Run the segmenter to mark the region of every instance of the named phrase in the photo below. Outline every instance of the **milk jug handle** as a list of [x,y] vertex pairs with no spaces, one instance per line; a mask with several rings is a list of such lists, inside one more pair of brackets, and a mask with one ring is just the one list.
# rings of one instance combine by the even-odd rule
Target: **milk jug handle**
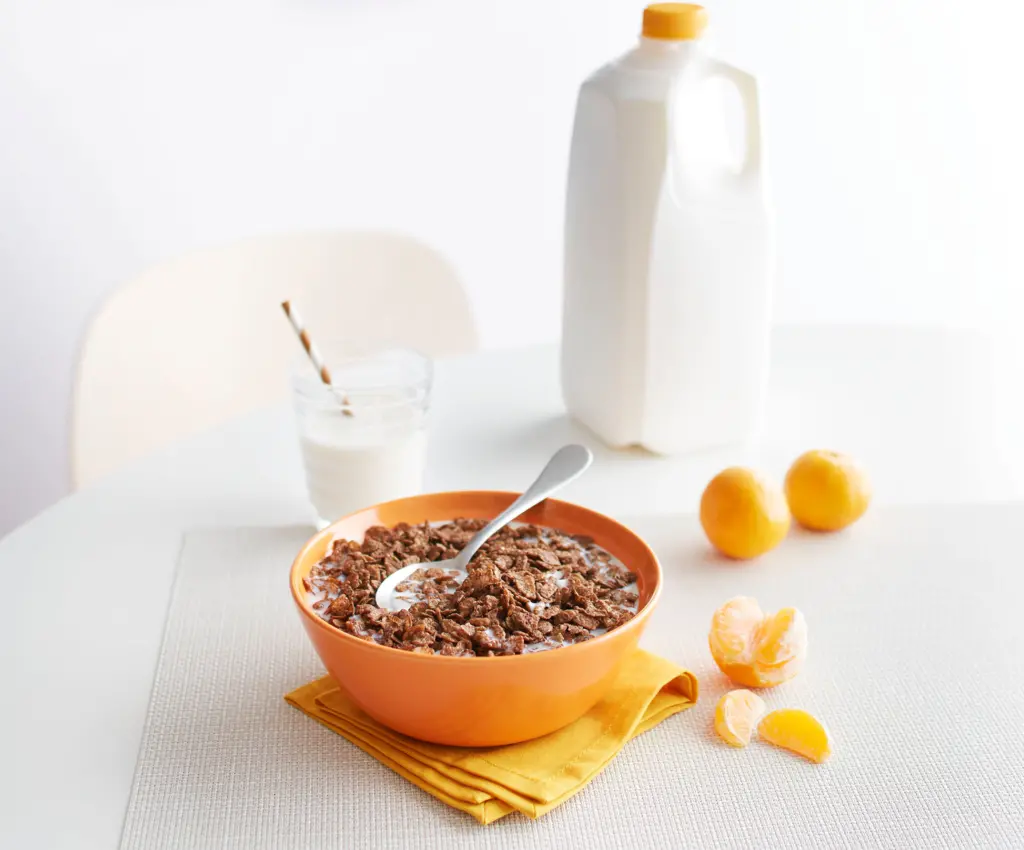
[[707,76],[712,77],[718,76],[728,80],[736,86],[743,104],[745,129],[745,158],[740,173],[740,177],[757,177],[761,173],[763,152],[760,101],[757,79],[752,75],[726,63],[713,59],[708,59],[705,66]]

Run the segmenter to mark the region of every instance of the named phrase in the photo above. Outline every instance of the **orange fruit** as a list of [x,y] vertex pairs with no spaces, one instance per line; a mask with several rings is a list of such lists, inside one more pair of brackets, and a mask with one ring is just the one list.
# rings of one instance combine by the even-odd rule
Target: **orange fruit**
[[798,709],[781,709],[770,713],[763,718],[758,727],[759,737],[765,741],[803,756],[816,763],[825,762],[831,755],[831,743],[827,731],[823,725],[808,712]]
[[801,455],[790,467],[785,480],[785,493],[792,516],[805,528],[820,531],[835,531],[847,527],[863,515],[871,501],[871,486],[865,473],[851,457],[837,452],[814,450]]
[[734,467],[720,472],[706,486],[700,502],[700,520],[708,539],[721,552],[730,558],[741,559],[754,558],[769,551],[779,544],[786,535],[790,525],[790,512],[782,491],[767,479],[750,469]]
[[744,747],[749,743],[755,726],[765,710],[765,703],[760,697],[748,690],[733,690],[722,696],[716,707],[714,727],[719,736],[728,744],[735,747]]
[[754,598],[748,597],[737,597],[728,601],[714,613],[709,634],[709,647],[713,658],[722,672],[736,683],[748,687],[773,687],[792,678],[800,672],[807,654],[808,636],[806,622],[800,611],[794,608],[784,608],[774,614],[765,615]]

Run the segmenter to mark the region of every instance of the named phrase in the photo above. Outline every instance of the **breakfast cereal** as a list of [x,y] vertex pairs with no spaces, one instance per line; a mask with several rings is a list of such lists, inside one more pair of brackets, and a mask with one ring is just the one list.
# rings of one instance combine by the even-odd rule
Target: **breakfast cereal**
[[527,524],[508,526],[491,537],[470,561],[467,578],[460,584],[454,573],[429,566],[398,586],[398,593],[405,596],[409,607],[393,611],[377,607],[373,598],[381,580],[403,566],[452,559],[486,520],[458,519],[442,524],[376,526],[367,530],[363,541],[335,540],[327,554],[303,581],[313,610],[329,624],[361,639],[408,651],[449,656],[499,656],[553,649],[591,639],[630,620],[638,611],[637,577],[611,555],[588,538]]

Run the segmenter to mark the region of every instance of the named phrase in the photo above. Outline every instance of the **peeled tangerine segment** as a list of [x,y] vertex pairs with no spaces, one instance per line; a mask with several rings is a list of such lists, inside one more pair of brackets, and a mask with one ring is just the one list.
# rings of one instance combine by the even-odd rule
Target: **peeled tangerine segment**
[[750,597],[737,597],[725,603],[714,614],[709,635],[709,646],[715,662],[726,675],[738,684],[748,687],[772,687],[793,678],[801,669],[806,656],[808,639],[806,622],[800,611],[794,608],[785,608],[773,614],[764,614],[756,600]]
[[754,729],[765,710],[765,703],[760,697],[748,690],[735,690],[724,694],[717,704],[715,715],[715,730],[724,741],[734,747],[744,747],[749,743]]
[[808,712],[798,709],[780,709],[767,714],[761,721],[758,727],[758,734],[761,739],[776,746],[792,751],[816,763],[825,762],[831,755],[831,746],[828,734],[824,726]]

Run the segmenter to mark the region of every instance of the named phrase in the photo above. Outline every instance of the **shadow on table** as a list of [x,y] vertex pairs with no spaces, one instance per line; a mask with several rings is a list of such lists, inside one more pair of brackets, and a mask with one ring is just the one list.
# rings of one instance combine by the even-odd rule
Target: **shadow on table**
[[471,454],[491,455],[499,453],[509,462],[532,469],[563,445],[577,443],[587,446],[594,454],[595,462],[606,468],[618,465],[635,467],[639,464],[660,465],[670,459],[637,446],[613,448],[604,443],[594,432],[565,415],[561,414],[527,423],[511,423],[508,427],[492,429],[483,437],[463,443],[463,449]]

